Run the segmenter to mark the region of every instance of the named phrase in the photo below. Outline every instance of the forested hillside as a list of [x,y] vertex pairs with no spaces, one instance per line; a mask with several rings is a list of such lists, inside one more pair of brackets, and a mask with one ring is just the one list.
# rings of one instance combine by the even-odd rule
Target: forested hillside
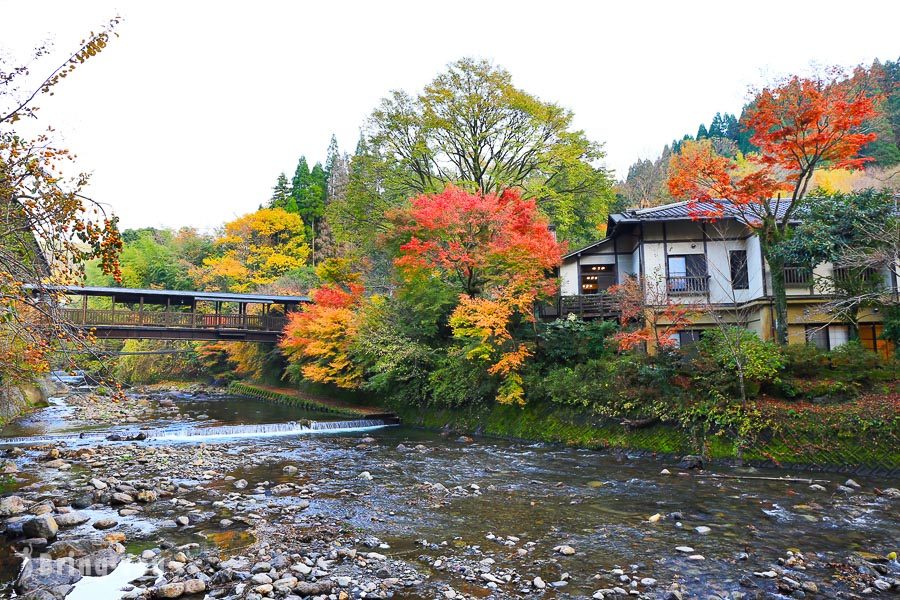
[[[896,61],[874,62],[866,71],[866,83],[872,93],[883,95],[883,105],[877,116],[866,123],[863,129],[876,133],[878,137],[861,151],[861,156],[871,159],[867,166],[868,175],[844,173],[820,174],[816,182],[829,191],[846,192],[873,186],[878,187],[887,181],[896,182],[900,165],[900,58]],[[720,155],[733,156],[746,155],[757,150],[750,140],[750,133],[743,124],[750,102],[742,108],[739,116],[727,112],[715,114],[708,124],[702,122],[695,133],[689,133],[665,146],[657,159],[640,159],[630,166],[624,180],[618,186],[618,208],[656,206],[673,200],[666,186],[672,153],[678,153],[685,141],[710,140]]]

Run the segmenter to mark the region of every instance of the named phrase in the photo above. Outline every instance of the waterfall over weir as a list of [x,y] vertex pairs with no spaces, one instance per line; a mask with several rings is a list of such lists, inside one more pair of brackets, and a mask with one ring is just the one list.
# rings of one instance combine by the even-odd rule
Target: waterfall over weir
[[63,434],[8,438],[0,438],[0,446],[25,446],[61,442],[98,441],[114,436],[110,441],[190,441],[201,442],[214,439],[243,438],[257,438],[305,435],[323,433],[337,434],[367,431],[394,425],[383,419],[360,419],[341,421],[314,421],[205,427],[168,428],[152,430],[114,430],[85,432],[80,434]]

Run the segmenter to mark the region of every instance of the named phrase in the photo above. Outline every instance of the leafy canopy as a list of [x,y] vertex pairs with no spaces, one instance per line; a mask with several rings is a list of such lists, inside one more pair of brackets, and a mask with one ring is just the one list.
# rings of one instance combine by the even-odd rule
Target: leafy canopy
[[603,156],[600,145],[587,139],[583,131],[572,129],[573,113],[557,104],[546,102],[514,86],[510,73],[487,62],[466,58],[452,64],[415,97],[403,91],[393,91],[371,115],[366,151],[379,164],[371,165],[381,182],[385,195],[401,200],[411,195],[438,192],[450,183],[467,190],[496,194],[513,187],[522,188],[526,196],[535,198],[539,206],[549,217],[563,239],[581,241],[594,239],[605,220],[607,209],[613,198],[609,174],[595,165]]

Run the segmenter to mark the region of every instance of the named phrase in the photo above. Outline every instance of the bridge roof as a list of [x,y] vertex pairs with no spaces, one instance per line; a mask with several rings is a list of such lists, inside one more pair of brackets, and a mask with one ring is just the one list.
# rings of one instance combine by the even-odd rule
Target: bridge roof
[[167,304],[187,305],[195,301],[228,302],[260,304],[272,304],[293,305],[312,301],[308,296],[297,296],[194,291],[103,287],[59,286],[45,286],[41,287],[30,285],[25,287],[34,290],[42,290],[70,295],[114,297],[115,301],[124,303],[139,302],[143,298],[145,303],[154,304]]

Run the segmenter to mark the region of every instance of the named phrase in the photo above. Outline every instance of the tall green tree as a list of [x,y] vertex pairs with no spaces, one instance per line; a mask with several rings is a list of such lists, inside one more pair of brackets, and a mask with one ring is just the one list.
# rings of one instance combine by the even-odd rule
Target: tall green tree
[[561,238],[577,242],[595,239],[606,217],[606,208],[614,199],[611,180],[605,170],[596,165],[604,155],[601,145],[588,139],[584,132],[572,127],[573,113],[554,103],[544,101],[514,86],[509,72],[483,61],[466,58],[453,63],[416,96],[400,91],[393,91],[373,113],[368,126],[368,158],[375,158],[382,186],[379,192],[391,205],[395,199],[443,190],[448,182],[466,189],[495,193],[507,188],[521,188],[525,196],[537,198],[539,207],[551,220]]
[[282,172],[278,177],[275,185],[273,189],[269,204],[269,208],[281,208],[288,210],[292,203],[291,186],[287,178],[285,173]]

